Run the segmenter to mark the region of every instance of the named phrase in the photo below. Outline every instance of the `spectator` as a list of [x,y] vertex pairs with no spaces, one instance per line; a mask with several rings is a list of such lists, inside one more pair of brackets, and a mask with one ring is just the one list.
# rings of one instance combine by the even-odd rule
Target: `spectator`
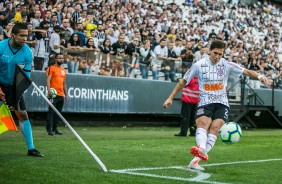
[[156,46],[154,50],[154,57],[151,63],[152,67],[152,71],[153,77],[154,80],[158,80],[158,76],[161,69],[161,67],[163,63],[163,61],[167,59],[168,53],[168,49],[166,45],[167,43],[165,39],[163,39],[160,41],[160,45]]
[[34,30],[35,28],[40,26],[40,22],[42,22],[42,19],[39,17],[41,17],[41,13],[38,9],[36,12],[35,10],[34,18],[29,22],[33,25],[32,26]]
[[182,76],[184,76],[184,75],[189,68],[191,67],[195,57],[193,53],[192,52],[192,47],[190,42],[187,42],[186,47],[185,49],[181,51],[182,65]]
[[16,13],[14,18],[16,21],[21,23],[22,21],[23,23],[22,17],[22,13],[23,15],[26,11],[26,7],[23,3],[22,5],[21,3],[19,11]]
[[43,68],[45,53],[45,38],[47,34],[47,32],[46,30],[36,29],[35,35],[36,42],[34,51],[33,56],[34,54],[34,70],[42,70]]
[[175,70],[176,72],[175,65],[175,61],[178,61],[182,59],[178,56],[176,54],[173,50],[174,46],[174,43],[169,43],[167,59],[163,61],[163,68],[166,82],[167,81],[169,80],[173,82],[177,81],[175,79]]
[[61,28],[60,33],[60,35],[64,41],[65,43],[63,44],[67,45],[68,41],[69,43],[70,37],[73,33],[74,31],[70,28],[69,27],[70,23],[68,19],[63,19],[63,25],[62,23],[60,30]]
[[54,64],[54,60],[53,58],[54,54],[58,54],[61,53],[61,49],[62,49],[66,48],[61,44],[60,35],[60,28],[59,26],[55,26],[53,30],[53,33],[51,34],[50,41],[49,45],[51,49],[50,54],[48,66],[52,66],[50,65]]
[[75,4],[74,9],[74,11],[71,16],[72,17],[72,21],[75,23],[77,23],[79,21],[81,8],[80,4],[76,3],[78,4]]
[[125,54],[129,56],[128,61],[129,59],[129,64],[127,68],[126,67],[127,72],[125,72],[129,75],[130,75],[133,69],[139,69],[139,58],[138,60],[139,54],[139,48],[138,46],[139,40],[136,36],[129,45],[128,43],[126,50],[125,49]]
[[5,10],[2,12],[1,13],[3,16],[3,20],[2,18],[3,24],[4,25],[8,25],[15,16],[15,10],[13,8],[14,5],[12,3],[8,2],[6,2],[5,6]]
[[153,58],[153,51],[151,49],[150,41],[148,40],[147,39],[144,43],[144,47],[143,45],[140,49],[140,57],[141,55],[140,59],[139,64],[140,62],[140,67],[141,75],[143,79],[147,79],[148,78],[148,74],[151,62]]
[[198,61],[203,58],[208,57],[208,54],[206,54],[206,48],[204,47],[203,46],[200,50],[195,53],[195,56],[194,61]]

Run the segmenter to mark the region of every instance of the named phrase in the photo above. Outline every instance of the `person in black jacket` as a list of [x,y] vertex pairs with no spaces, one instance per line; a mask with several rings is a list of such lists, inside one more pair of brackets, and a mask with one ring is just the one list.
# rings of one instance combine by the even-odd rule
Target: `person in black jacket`
[[126,36],[122,35],[119,35],[118,40],[117,42],[112,45],[113,51],[114,51],[114,55],[126,56],[125,55],[125,51],[127,47],[126,41],[125,43],[124,41],[124,37]]
[[124,62],[127,61],[125,51],[127,47],[127,43],[125,42],[124,41],[125,36],[122,33],[120,36],[119,34],[118,41],[116,43],[112,44],[113,52],[114,52],[113,55],[116,55],[119,60],[124,61],[123,64],[124,72],[124,76],[128,76],[127,67],[128,69],[128,63]]
[[177,56],[175,52],[173,51],[174,43],[169,43],[168,52],[168,56],[166,60],[164,60],[163,67],[165,78],[166,81],[170,80],[169,79],[173,82],[175,82],[175,61],[180,60],[181,60],[181,58]]
[[140,47],[140,61],[139,59],[140,67],[141,75],[143,79],[147,79],[148,78],[148,74],[150,66],[150,64],[153,58],[152,54],[153,52],[151,48],[151,44],[150,40],[146,40],[144,43],[144,45]]
[[129,60],[128,58],[129,64],[127,68],[127,76],[129,76],[134,68],[137,69],[139,68],[139,60],[138,62],[139,56],[139,50],[138,43],[139,45],[139,40],[136,36],[129,45],[128,43],[128,45],[125,51],[125,54],[129,56]]

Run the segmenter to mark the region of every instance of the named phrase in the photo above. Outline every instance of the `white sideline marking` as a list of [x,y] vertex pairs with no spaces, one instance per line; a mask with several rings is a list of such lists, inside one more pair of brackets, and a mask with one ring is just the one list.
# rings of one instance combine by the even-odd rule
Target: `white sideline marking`
[[[209,181],[206,180],[212,175],[201,171],[191,170],[184,166],[171,166],[169,167],[164,167],[144,168],[134,168],[130,169],[114,170],[108,170],[111,172],[117,173],[134,175],[151,177],[158,178],[168,179],[182,181],[191,181],[203,183],[223,184],[225,184],[225,183]],[[139,171],[159,170],[163,170],[166,169],[176,169],[185,170],[197,173],[199,175],[193,178],[188,178],[178,177],[168,176],[153,174],[138,172]],[[212,164],[204,164],[201,166],[209,167],[213,166],[230,165],[238,164],[253,163],[269,162],[274,161],[281,161],[282,159],[282,158],[278,158],[276,159],[256,160],[243,161],[233,162],[216,163]]]

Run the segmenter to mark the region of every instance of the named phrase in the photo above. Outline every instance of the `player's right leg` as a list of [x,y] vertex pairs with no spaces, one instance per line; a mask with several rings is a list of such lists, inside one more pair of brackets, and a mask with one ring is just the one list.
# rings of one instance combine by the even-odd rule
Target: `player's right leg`
[[213,108],[213,104],[208,104],[210,105],[201,106],[197,108],[197,116],[196,123],[197,127],[196,132],[196,140],[197,146],[194,146],[190,148],[190,153],[196,157],[199,157],[201,160],[206,161],[208,160],[208,156],[206,150],[206,146],[208,137],[207,135],[207,131],[211,125],[212,121],[211,117],[212,117]]

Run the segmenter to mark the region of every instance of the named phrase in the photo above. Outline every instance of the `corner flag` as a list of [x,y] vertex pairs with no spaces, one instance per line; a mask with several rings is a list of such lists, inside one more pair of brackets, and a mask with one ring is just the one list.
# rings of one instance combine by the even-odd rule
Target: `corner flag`
[[18,130],[13,119],[11,114],[6,104],[4,103],[3,102],[0,108],[0,134],[4,133],[5,132],[10,130],[14,131],[18,131]]
[[18,103],[18,102],[20,99],[25,90],[30,86],[32,82],[29,78],[24,72],[22,68],[18,65],[16,65],[15,73],[14,77],[14,81],[12,87],[14,90],[11,91],[12,94],[8,96],[10,96],[10,98],[6,99],[6,103],[11,106],[16,107],[17,107]]

